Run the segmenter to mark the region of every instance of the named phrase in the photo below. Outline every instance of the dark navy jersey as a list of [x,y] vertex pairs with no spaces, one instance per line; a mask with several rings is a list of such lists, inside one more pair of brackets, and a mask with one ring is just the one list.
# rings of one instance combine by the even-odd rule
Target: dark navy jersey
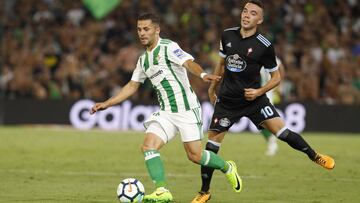
[[253,35],[249,37],[243,38],[240,33],[240,27],[235,27],[224,30],[221,37],[220,48],[219,55],[225,59],[225,67],[223,79],[219,94],[220,99],[230,100],[238,104],[246,104],[251,103],[244,98],[244,88],[252,88],[256,89],[261,87],[260,69],[263,67],[269,72],[277,71],[277,67],[274,48],[271,42],[261,34],[257,32]]

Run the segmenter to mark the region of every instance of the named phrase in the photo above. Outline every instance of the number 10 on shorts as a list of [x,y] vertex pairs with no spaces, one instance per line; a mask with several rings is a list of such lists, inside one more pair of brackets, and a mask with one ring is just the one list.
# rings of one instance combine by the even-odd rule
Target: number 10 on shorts
[[274,113],[272,109],[268,106],[265,106],[265,107],[261,109],[261,114],[266,118],[267,118],[273,115]]

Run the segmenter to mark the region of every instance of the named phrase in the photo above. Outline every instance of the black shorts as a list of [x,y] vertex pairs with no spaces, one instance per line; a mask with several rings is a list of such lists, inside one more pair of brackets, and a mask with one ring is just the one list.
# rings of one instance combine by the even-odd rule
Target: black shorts
[[236,106],[233,102],[220,99],[216,102],[215,107],[210,126],[209,130],[221,132],[228,131],[229,128],[240,119],[245,116],[249,118],[255,125],[259,129],[264,129],[261,125],[264,121],[276,117],[280,117],[274,106],[272,105],[267,97],[263,95],[263,96],[259,97],[255,100],[249,104],[242,106]]

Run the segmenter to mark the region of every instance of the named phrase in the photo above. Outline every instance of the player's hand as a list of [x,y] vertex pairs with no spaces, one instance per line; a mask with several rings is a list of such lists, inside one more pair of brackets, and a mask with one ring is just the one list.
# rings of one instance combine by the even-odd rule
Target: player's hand
[[246,100],[251,101],[255,100],[256,98],[262,94],[260,90],[259,89],[245,88],[244,91],[244,95]]
[[219,82],[221,80],[221,76],[209,74],[206,74],[202,79],[204,80],[202,81],[208,82],[215,81]]
[[91,108],[90,113],[90,114],[94,114],[95,112],[105,110],[107,107],[108,109],[108,107],[105,102],[100,102],[102,103],[97,103]]
[[208,93],[209,98],[211,103],[214,104],[215,104],[215,103],[217,99],[217,94],[216,96],[215,91],[213,91],[209,90]]

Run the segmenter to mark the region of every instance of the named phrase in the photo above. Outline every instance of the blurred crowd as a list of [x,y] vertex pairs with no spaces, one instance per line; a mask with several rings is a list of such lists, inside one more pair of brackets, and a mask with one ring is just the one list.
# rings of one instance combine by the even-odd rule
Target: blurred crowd
[[[161,37],[170,39],[179,43],[182,48],[193,55],[198,63],[202,65],[208,72],[212,72],[218,59],[219,40],[221,32],[226,28],[238,26],[244,0],[124,0],[107,16],[100,20],[94,19],[81,1],[63,0],[0,0],[1,12],[0,33],[1,37],[0,80],[0,97],[7,99],[33,98],[38,99],[66,99],[75,100],[83,98],[102,100],[111,96],[121,89],[130,79],[138,57],[144,51],[138,42],[136,30],[136,21],[138,14],[148,11],[157,12],[162,17]],[[284,79],[278,91],[282,102],[289,102],[293,101],[356,105],[360,105],[360,7],[357,0],[321,0],[317,1],[303,0],[265,0],[265,21],[259,30],[275,44],[277,54],[285,66]],[[207,85],[196,77],[190,76],[191,83],[201,100],[207,100]],[[132,99],[142,101],[157,100],[148,83],[145,83],[142,88]]]

